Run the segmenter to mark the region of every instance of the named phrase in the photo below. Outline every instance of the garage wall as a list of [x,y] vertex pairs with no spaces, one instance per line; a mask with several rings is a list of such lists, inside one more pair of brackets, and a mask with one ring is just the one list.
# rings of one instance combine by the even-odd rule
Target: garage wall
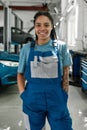
[[[14,12],[19,18],[23,20],[23,29],[24,31],[28,31],[30,27],[34,26],[33,25],[33,23],[31,22],[33,19],[33,17],[36,12],[32,11],[33,12],[29,11],[14,11]],[[4,11],[0,11],[0,26],[4,26]],[[14,16],[12,13],[10,17],[11,21],[10,22],[11,26],[14,26],[15,25],[15,21]]]
[[3,11],[0,11],[0,26],[3,26],[4,24],[4,16]]
[[32,21],[33,19],[33,17],[35,13],[34,11],[30,12],[32,11],[14,11],[16,15],[17,13],[17,17],[18,15],[23,21],[23,30],[27,32],[33,25]]

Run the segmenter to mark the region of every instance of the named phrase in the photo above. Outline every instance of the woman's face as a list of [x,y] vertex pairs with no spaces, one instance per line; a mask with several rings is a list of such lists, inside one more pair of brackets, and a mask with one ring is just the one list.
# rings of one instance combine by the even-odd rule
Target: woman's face
[[51,22],[48,17],[44,16],[40,16],[36,19],[35,24],[35,32],[38,38],[38,41],[48,41],[50,38],[50,34],[52,29],[52,25]]

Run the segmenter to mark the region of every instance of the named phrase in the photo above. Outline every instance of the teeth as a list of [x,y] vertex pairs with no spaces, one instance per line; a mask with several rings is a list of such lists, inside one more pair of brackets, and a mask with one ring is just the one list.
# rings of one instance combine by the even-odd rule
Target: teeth
[[46,34],[44,33],[39,33],[42,34]]
[[41,34],[45,34],[47,32],[38,32]]

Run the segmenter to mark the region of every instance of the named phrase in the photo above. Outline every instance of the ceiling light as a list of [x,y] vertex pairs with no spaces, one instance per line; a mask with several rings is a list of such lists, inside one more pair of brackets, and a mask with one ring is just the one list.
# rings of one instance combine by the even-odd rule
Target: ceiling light
[[64,18],[65,17],[61,17],[59,21],[62,21]]
[[67,10],[68,13],[72,10],[73,6],[72,4]]
[[59,13],[57,8],[55,7],[54,6],[54,10],[57,15]]

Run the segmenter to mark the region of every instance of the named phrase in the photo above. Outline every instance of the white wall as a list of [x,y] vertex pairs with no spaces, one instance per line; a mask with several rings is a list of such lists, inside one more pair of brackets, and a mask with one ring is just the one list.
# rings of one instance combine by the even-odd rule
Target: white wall
[[0,11],[0,26],[3,26],[4,24],[4,16],[3,11]]
[[31,28],[33,25],[33,23],[31,22],[33,19],[33,17],[35,13],[34,11],[30,12],[32,11],[14,11],[16,15],[17,13],[17,17],[18,15],[23,21],[23,29],[24,31],[28,31],[30,27]]
[[69,46],[70,49],[74,48],[72,49],[77,50],[82,50],[83,48],[83,35],[85,35],[86,34],[87,36],[87,7],[87,3],[86,3],[82,0],[74,0],[75,2],[73,7],[71,11],[67,13],[67,8],[69,3],[67,3],[73,0],[66,0],[64,1],[62,0],[61,4],[62,10],[62,16],[65,18],[60,22],[59,29],[60,39],[61,39],[67,42]]
[[[34,11],[30,12],[32,11],[14,11],[15,15],[16,13],[18,17],[23,20],[23,30],[28,31],[29,28],[33,26],[33,23],[30,21],[33,20],[33,17],[35,13]],[[0,11],[0,26],[4,26],[4,15],[3,12],[5,11]],[[10,17],[11,21],[10,19],[10,22],[13,27],[15,25],[14,21],[15,23],[14,19],[14,15],[12,14]]]

